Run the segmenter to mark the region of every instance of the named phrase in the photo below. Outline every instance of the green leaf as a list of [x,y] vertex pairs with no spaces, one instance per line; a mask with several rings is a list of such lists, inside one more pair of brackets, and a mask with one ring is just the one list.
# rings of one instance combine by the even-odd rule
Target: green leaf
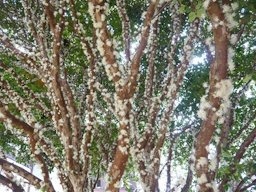
[[197,16],[195,12],[191,12],[190,14],[189,12],[189,21],[192,22]]
[[243,80],[244,83],[246,83],[250,80],[252,79],[252,74],[248,74],[248,76],[247,74]]
[[185,13],[185,10],[186,6],[182,4],[181,5],[179,9],[180,14],[181,13]]
[[202,7],[196,11],[196,17],[197,17],[201,18],[204,14],[205,16],[205,9]]

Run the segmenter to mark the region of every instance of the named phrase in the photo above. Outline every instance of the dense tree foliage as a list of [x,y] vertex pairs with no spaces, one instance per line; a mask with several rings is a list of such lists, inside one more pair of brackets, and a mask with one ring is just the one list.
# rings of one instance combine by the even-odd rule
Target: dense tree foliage
[[[118,191],[122,180],[129,191],[129,180],[138,181],[145,192],[156,191],[198,191],[202,192],[221,191],[256,191],[256,163],[255,159],[256,145],[256,121],[256,84],[256,4],[255,0],[240,1],[222,0],[115,0],[85,0],[5,0],[0,2],[0,134],[1,164],[0,183],[15,191],[24,191],[24,183],[28,183],[43,191],[65,191],[72,192],[93,191],[99,177],[107,175],[105,191]],[[43,178],[36,177],[20,165],[39,164]],[[56,189],[49,175],[53,170],[57,170],[62,189]],[[159,186],[164,177],[166,186]],[[22,178],[22,182],[17,182],[18,178]]]

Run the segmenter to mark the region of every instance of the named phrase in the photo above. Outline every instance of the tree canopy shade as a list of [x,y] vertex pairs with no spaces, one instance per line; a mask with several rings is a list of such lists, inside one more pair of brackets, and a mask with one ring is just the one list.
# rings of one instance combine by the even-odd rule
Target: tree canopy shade
[[[255,85],[256,75],[256,0],[239,1],[223,0],[154,0],[150,1],[140,0],[75,0],[2,0],[0,4],[0,126],[1,167],[0,183],[15,191],[24,191],[22,183],[27,182],[39,189],[49,192],[57,191],[54,187],[49,175],[55,167],[58,171],[58,175],[63,191],[73,192],[93,191],[99,177],[107,175],[105,192],[119,191],[121,180],[138,180],[145,192],[160,191],[159,180],[166,174],[167,181],[163,191],[198,191],[202,192],[231,191],[252,191],[256,189],[256,163],[255,159],[256,115]],[[11,155],[18,163],[26,165],[32,162],[40,166],[43,178],[39,178],[7,159]],[[182,178],[177,178],[175,174],[176,167],[182,167],[183,173]],[[17,183],[17,175],[23,178],[23,182]]]

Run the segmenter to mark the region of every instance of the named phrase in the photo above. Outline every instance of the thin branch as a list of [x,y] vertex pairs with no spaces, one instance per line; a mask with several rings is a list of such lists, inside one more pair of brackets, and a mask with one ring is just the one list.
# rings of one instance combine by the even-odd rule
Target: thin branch
[[126,60],[129,61],[130,61],[130,55],[131,57],[130,48],[130,30],[130,25],[129,18],[126,11],[126,5],[125,0],[116,0],[118,10],[120,18],[121,18],[122,23],[123,35],[123,39],[125,43],[125,48]]
[[242,144],[241,144],[234,157],[234,161],[229,167],[230,171],[226,177],[222,180],[219,186],[219,189],[222,190],[223,190],[225,185],[230,181],[230,175],[234,174],[235,173],[237,169],[236,164],[239,163],[242,158],[243,158],[244,154],[249,146],[250,145],[255,141],[256,135],[256,128],[254,128],[244,140]]
[[41,154],[37,152],[37,148],[36,143],[38,139],[36,136],[32,135],[30,135],[29,139],[31,147],[32,152],[35,158],[41,169],[44,180],[46,187],[47,192],[53,192],[55,191],[51,181],[50,178],[48,167],[44,159]]
[[251,187],[256,185],[256,179],[254,179],[251,183],[247,185],[240,189],[242,190],[239,191],[243,192],[247,191],[247,189]]
[[33,127],[32,127],[23,121],[17,118],[8,111],[5,108],[1,101],[0,102],[0,112],[1,116],[0,118],[0,122],[4,122],[8,120],[8,118],[11,122],[12,126],[16,127],[22,130],[29,135],[32,135],[34,131]]
[[105,20],[105,5],[104,1],[98,0],[90,0],[89,2],[89,6],[90,14],[92,18],[96,32],[97,40],[97,47],[99,51],[101,56],[103,57],[103,61],[105,68],[107,74],[110,80],[114,80],[113,81],[117,87],[121,86],[117,84],[121,83],[119,81],[121,78],[121,73],[119,67],[117,63],[116,55],[114,53],[114,48],[113,43],[110,37],[109,31],[107,27],[107,24]]
[[[22,51],[21,45],[15,45],[5,34],[1,33],[0,34],[0,44],[1,44],[6,48],[8,49],[17,57],[23,62],[20,66],[25,69],[32,72],[34,74],[40,74],[40,71],[36,69],[36,65],[37,65],[36,61],[30,56]],[[20,47],[19,49],[15,47]]]
[[55,9],[52,4],[51,4],[49,0],[45,0],[44,6],[45,10],[45,13],[47,16],[50,27],[53,34],[55,33],[56,21],[55,22],[54,9]]
[[256,140],[254,140],[256,137],[256,128],[254,128],[252,132],[251,130],[251,133],[245,138],[243,143],[241,144],[239,149],[236,153],[235,157],[234,158],[235,161],[240,161],[240,160],[243,156],[247,149],[250,144]]
[[[47,106],[45,104],[40,97],[40,96],[44,96],[42,92],[42,94],[36,94],[32,91],[29,88],[26,84],[26,82],[16,73],[14,69],[9,67],[0,60],[0,68],[4,69],[6,71],[12,75],[12,76],[20,86],[22,86],[23,91],[28,99],[24,98],[27,101],[25,102],[33,101],[36,103],[34,104],[33,102],[33,104],[35,107],[36,108],[43,112],[46,117],[51,118],[51,113]],[[42,83],[42,81],[39,82]],[[0,81],[2,81],[1,79]]]
[[0,158],[0,164],[5,171],[11,172],[17,174],[28,181],[29,181],[29,183],[36,187],[38,189],[40,189],[42,187],[41,184],[42,180],[32,174],[28,171],[17,165],[6,160],[2,158]]
[[255,111],[251,117],[249,117],[249,119],[247,121],[235,135],[235,136],[229,138],[227,143],[227,147],[231,145],[234,141],[234,140],[238,139],[245,130],[247,130],[251,123],[253,123],[256,118],[256,113]]
[[24,192],[26,191],[22,188],[23,187],[19,185],[7,178],[0,174],[0,183],[7,187],[16,192]]
[[185,185],[182,187],[181,192],[188,192],[192,183],[193,177],[193,173],[191,169],[192,162],[190,161],[189,163],[187,176]]
[[[144,22],[141,33],[141,38],[139,44],[133,57],[131,63],[131,68],[130,73],[128,77],[129,86],[121,92],[126,92],[126,97],[131,98],[131,97],[134,93],[136,91],[138,74],[139,70],[140,64],[141,59],[144,53],[144,51],[147,45],[151,26],[153,17],[155,13],[159,0],[155,0],[157,1],[152,1],[147,10]],[[127,89],[128,87],[128,91]]]
[[248,175],[241,180],[236,187],[234,191],[235,192],[241,192],[241,189],[245,183],[247,181],[254,175],[255,177],[255,174],[250,174]]

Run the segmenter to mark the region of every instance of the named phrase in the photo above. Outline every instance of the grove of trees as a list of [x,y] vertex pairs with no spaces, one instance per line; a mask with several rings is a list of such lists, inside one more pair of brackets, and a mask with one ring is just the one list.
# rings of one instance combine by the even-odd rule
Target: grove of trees
[[[119,192],[121,181],[126,184],[129,192],[129,180],[137,181],[145,192],[164,191],[168,192],[175,191],[187,192],[192,191],[206,192],[229,191],[239,192],[256,190],[256,125],[256,4],[255,0],[104,0],[1,0],[0,6],[0,183],[15,192],[25,191],[23,183],[28,183],[39,190],[49,192],[59,191],[76,192],[93,191],[99,178],[106,176],[106,192]],[[31,164],[39,165],[43,178],[35,176],[21,166]],[[50,174],[53,169],[57,170],[62,189],[55,189]],[[167,178],[165,187],[159,185],[163,177]],[[185,173],[181,178],[177,178],[176,171]]]

